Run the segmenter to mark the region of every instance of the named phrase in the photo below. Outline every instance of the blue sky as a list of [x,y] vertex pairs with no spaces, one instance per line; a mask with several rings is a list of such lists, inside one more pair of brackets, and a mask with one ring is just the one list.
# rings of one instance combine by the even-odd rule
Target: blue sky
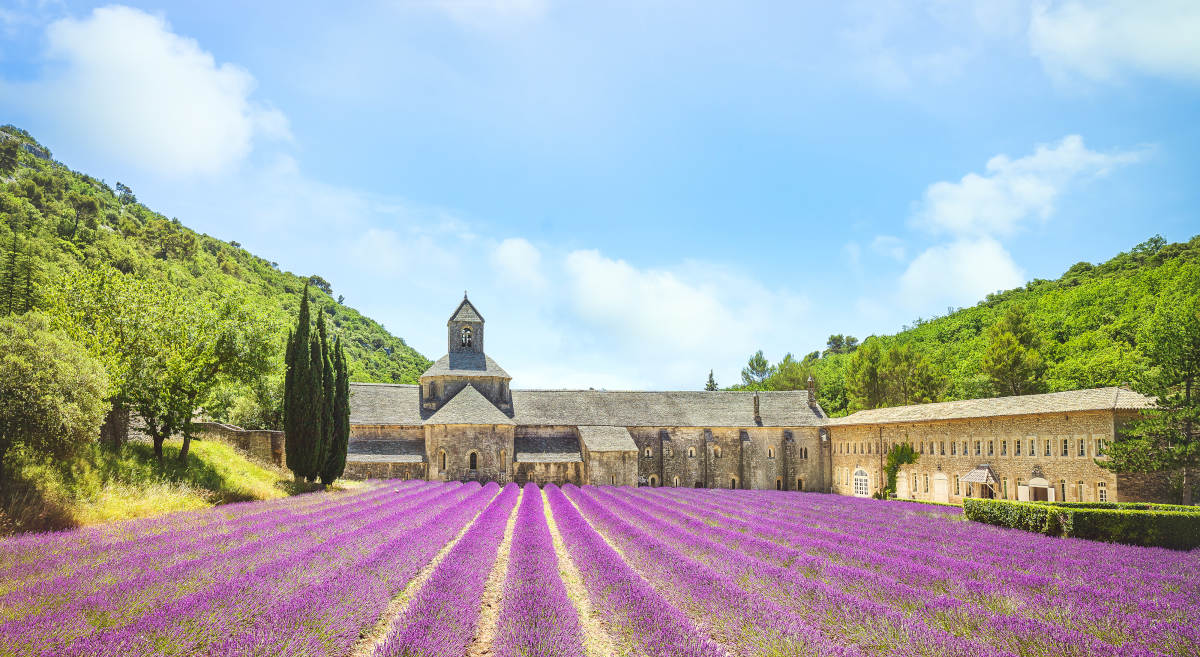
[[296,273],[321,273],[345,299],[433,358],[444,352],[444,321],[466,288],[488,321],[488,350],[523,387],[697,388],[712,367],[720,383],[733,383],[747,356],[761,347],[771,359],[820,349],[829,333],[882,334],[1034,277],[1055,277],[1076,261],[1101,261],[1157,233],[1176,241],[1200,232],[1200,2],[1100,2],[594,3],[518,0],[324,3],[240,2],[105,5],[19,0],[0,10],[0,119],[27,128],[72,168],[130,185],[144,203],[203,232],[234,241]]

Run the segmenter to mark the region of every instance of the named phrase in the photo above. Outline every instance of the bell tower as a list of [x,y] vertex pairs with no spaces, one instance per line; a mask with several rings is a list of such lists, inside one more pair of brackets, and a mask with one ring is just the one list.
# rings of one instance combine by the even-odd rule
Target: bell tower
[[464,360],[473,360],[472,355],[482,356],[484,352],[484,320],[477,310],[469,300],[465,291],[464,298],[447,323],[448,331],[448,346],[447,353],[451,355],[453,360],[458,360],[455,355],[467,356]]

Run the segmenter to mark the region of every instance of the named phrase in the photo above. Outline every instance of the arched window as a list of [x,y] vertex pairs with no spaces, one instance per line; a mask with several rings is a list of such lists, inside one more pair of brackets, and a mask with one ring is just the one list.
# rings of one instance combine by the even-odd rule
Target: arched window
[[615,485],[615,475],[610,475],[610,485]]
[[688,450],[688,457],[690,458],[694,458],[695,456],[695,448],[693,447],[689,447]]
[[782,480],[781,478],[777,478],[776,483],[776,490],[782,490]]
[[468,470],[478,470],[478,454],[475,452],[470,452],[468,462]]
[[680,481],[678,476],[674,476],[672,480],[672,486],[677,487],[680,485]]
[[644,451],[644,455],[647,459],[652,457],[652,448],[648,447],[646,447]]
[[460,341],[462,347],[471,347],[473,342],[472,331],[470,327],[462,327],[460,331]]
[[721,454],[721,450],[719,446],[714,446],[713,450],[713,454],[714,458],[720,458]]
[[730,488],[732,489],[736,489],[737,487],[737,482],[736,478],[732,478],[730,482]]
[[773,447],[768,447],[768,452],[767,456],[770,460],[771,459],[775,458],[775,453]]
[[441,471],[446,469],[446,452],[442,449],[439,454],[440,458],[440,467]]
[[502,469],[507,467],[506,449],[501,449],[499,453],[500,460],[500,464]]
[[803,447],[805,448],[802,448],[802,456],[803,460],[808,458],[808,454],[807,447]]

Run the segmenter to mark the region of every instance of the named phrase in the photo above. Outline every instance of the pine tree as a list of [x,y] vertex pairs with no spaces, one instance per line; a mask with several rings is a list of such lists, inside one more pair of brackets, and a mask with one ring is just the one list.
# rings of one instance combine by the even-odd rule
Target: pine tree
[[991,378],[997,394],[1015,396],[1037,392],[1042,388],[1041,377],[1045,369],[1045,364],[1040,354],[1041,340],[1026,310],[1020,306],[1012,305],[988,332],[989,343],[982,360],[983,370]]
[[312,434],[319,431],[319,413],[312,403],[311,387],[312,375],[312,362],[310,357],[311,321],[308,300],[308,290],[306,286],[302,297],[295,330],[292,334],[287,349],[287,371],[285,377],[285,448],[287,464],[297,478],[311,479],[313,471]]
[[333,364],[335,372],[334,399],[332,417],[333,429],[324,467],[321,476],[321,482],[327,486],[343,474],[345,467],[349,433],[349,385],[348,364],[339,338],[335,339],[333,354]]
[[3,263],[0,267],[0,316],[15,313],[18,299],[19,255],[19,250],[17,234],[15,229],[10,240],[9,247],[4,254]]
[[706,384],[704,389],[707,391],[717,391],[719,388],[717,383],[714,378],[713,372],[714,371],[710,370]]

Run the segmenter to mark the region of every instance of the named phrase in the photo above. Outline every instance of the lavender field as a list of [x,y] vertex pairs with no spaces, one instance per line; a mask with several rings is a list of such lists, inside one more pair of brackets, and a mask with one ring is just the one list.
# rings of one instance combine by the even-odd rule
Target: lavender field
[[407,481],[374,483],[352,493],[314,494],[0,542],[0,655],[436,655],[440,656],[763,655],[1200,655],[1200,554],[1051,538],[962,521],[957,509],[804,493],[761,491],[488,485]]

